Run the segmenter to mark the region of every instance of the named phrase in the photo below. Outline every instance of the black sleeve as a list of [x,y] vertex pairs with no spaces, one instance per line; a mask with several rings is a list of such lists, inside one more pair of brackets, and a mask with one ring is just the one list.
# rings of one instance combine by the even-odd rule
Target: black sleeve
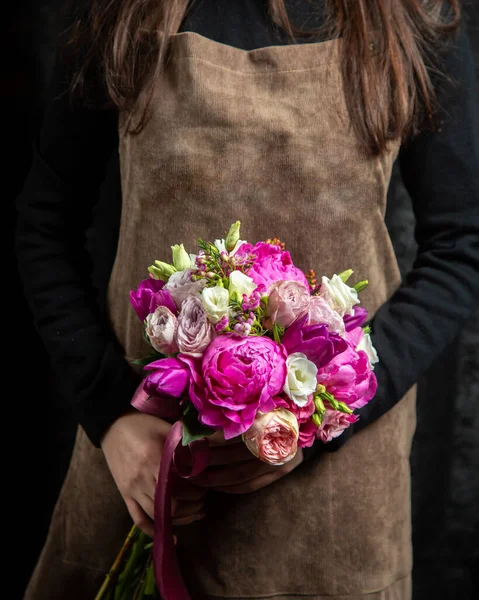
[[118,142],[116,111],[110,110],[94,110],[70,101],[68,92],[68,70],[58,57],[51,87],[51,98],[47,105],[42,126],[35,142],[33,164],[17,201],[16,254],[25,294],[33,313],[35,325],[47,350],[59,391],[70,405],[74,415],[94,444],[99,446],[102,435],[110,424],[127,409],[139,379],[130,367],[107,319],[98,306],[88,267],[89,257],[85,249],[85,236],[106,170],[108,160]]
[[479,303],[479,148],[478,102],[473,56],[464,24],[442,55],[442,72],[448,77],[437,80],[436,90],[441,107],[439,131],[422,133],[400,149],[399,163],[404,183],[412,200],[416,220],[415,233],[418,249],[415,261],[400,287],[388,301],[382,305],[370,323],[372,340],[380,359],[375,368],[378,384],[377,394],[369,404],[357,411],[361,419],[328,445],[318,441],[305,453],[308,459],[324,451],[334,451],[343,446],[352,435],[380,417],[396,404],[408,390],[431,365],[472,316]]

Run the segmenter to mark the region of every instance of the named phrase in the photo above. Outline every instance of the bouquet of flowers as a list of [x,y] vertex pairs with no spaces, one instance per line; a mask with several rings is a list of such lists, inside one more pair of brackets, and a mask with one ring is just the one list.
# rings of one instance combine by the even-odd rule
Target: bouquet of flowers
[[[240,436],[255,457],[272,465],[281,465],[295,457],[298,447],[310,447],[317,438],[326,443],[338,436],[359,418],[355,411],[369,402],[375,395],[377,384],[373,370],[378,358],[370,339],[366,310],[359,306],[359,293],[369,284],[365,279],[350,287],[351,270],[318,279],[312,269],[306,274],[293,264],[290,254],[277,238],[252,244],[240,239],[240,221],[231,226],[225,238],[211,242],[198,239],[198,254],[188,254],[181,243],[172,247],[172,264],[156,260],[149,268],[150,276],[131,292],[131,302],[142,324],[145,339],[151,346],[151,355],[137,362],[147,374],[131,403],[140,411],[176,420],[165,444],[155,498],[155,543],[134,528],[97,598],[132,598],[155,597],[158,585],[163,600],[188,597],[172,564],[171,520],[168,476],[175,467],[183,478],[196,474],[208,465],[204,453],[195,465],[194,454],[200,456],[208,436],[221,429],[225,440]],[[183,472],[173,457],[180,442],[192,450],[192,470]],[[183,595],[170,592],[172,588],[183,591]],[[170,564],[166,571],[162,566],[163,562]]]

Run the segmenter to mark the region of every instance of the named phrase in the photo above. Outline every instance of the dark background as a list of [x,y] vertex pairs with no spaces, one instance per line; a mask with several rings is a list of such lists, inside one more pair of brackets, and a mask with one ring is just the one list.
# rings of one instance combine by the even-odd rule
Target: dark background
[[[15,591],[9,598],[20,598],[47,533],[49,519],[70,458],[75,426],[56,394],[42,345],[35,333],[16,270],[13,243],[15,220],[14,200],[21,189],[31,161],[31,144],[40,123],[55,51],[58,13],[62,0],[37,0],[10,6],[0,43],[2,67],[0,83],[3,158],[1,181],[6,192],[4,234],[7,252],[2,261],[5,297],[4,308],[4,376],[7,380],[4,402],[4,436],[7,441],[4,472],[8,508],[3,516],[13,531],[5,549],[14,555]],[[417,411],[418,419],[411,460],[412,481],[414,564],[414,600],[471,600],[479,598],[479,367],[479,312],[419,382]],[[120,214],[111,208],[119,193],[118,161],[113,157],[87,243],[95,259],[92,276],[98,291],[98,301],[102,303],[114,255]],[[408,270],[414,258],[414,219],[409,200],[396,170],[390,187],[387,222],[403,274]],[[479,0],[469,0],[466,4],[470,35],[476,58],[476,72],[479,78]]]

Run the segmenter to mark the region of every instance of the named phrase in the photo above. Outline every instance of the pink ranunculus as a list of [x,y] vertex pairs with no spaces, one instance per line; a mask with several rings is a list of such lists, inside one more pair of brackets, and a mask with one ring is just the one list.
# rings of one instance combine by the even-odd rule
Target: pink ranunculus
[[182,354],[189,354],[193,356],[201,356],[206,348],[216,335],[214,325],[208,320],[206,312],[204,309],[202,300],[199,295],[194,294],[189,296],[183,301],[178,319],[177,341],[179,350]]
[[304,274],[301,270],[294,266],[289,252],[281,250],[280,246],[276,246],[263,242],[259,242],[253,247],[252,251],[257,257],[254,263],[247,273],[257,285],[263,285],[267,288],[274,283],[280,280],[296,281],[303,284],[309,290],[309,284]]
[[165,286],[165,290],[169,291],[174,302],[179,311],[183,302],[189,295],[200,293],[205,286],[207,281],[203,279],[196,281],[191,281],[191,275],[197,271],[190,268],[182,271],[178,271],[169,277],[167,284]]
[[317,378],[318,382],[326,387],[327,391],[333,395],[337,400],[343,402],[352,409],[359,408],[365,405],[374,397],[377,387],[377,380],[370,366],[368,357],[365,352],[356,350],[356,335],[351,336],[348,332],[347,337],[349,342],[346,350],[333,358],[330,362],[318,370]]
[[286,377],[286,363],[287,355],[283,346],[266,337],[252,336],[244,338],[228,334],[217,336],[210,344],[202,359],[198,359],[180,354],[178,358],[190,367],[191,375],[189,395],[192,402],[197,409],[202,423],[215,429],[223,428],[225,439],[230,439],[243,433],[251,426],[256,416],[257,411],[268,412],[275,409],[273,397],[282,392]]
[[172,313],[170,309],[165,306],[159,306],[155,311],[147,316],[146,323],[146,334],[148,335],[150,342],[154,349],[163,354],[170,355],[178,352],[178,346],[176,340],[176,333],[178,325],[176,316]]
[[327,324],[329,332],[333,332],[343,336],[345,332],[345,324],[342,317],[337,313],[323,297],[316,295],[311,297],[309,308],[309,316],[308,325]]
[[327,325],[306,325],[309,317],[307,315],[295,321],[291,327],[287,328],[281,342],[283,343],[289,355],[297,352],[302,353],[319,368],[323,367],[329,363],[335,356],[345,351],[348,347],[347,341],[337,334],[329,332]]
[[298,319],[305,315],[308,311],[311,297],[308,289],[302,284],[295,281],[285,281],[281,280],[273,284],[269,289],[268,302],[266,314],[266,319],[263,324],[264,327],[271,330],[274,323],[285,328],[290,326]]
[[343,433],[351,424],[356,422],[359,418],[358,415],[350,415],[340,411],[327,408],[320,427],[317,431],[316,436],[319,439],[324,443],[329,442]]
[[303,447],[308,447],[312,446],[316,438],[316,433],[319,427],[312,421],[311,417],[315,411],[315,407],[312,394],[309,398],[309,401],[305,406],[301,407],[292,401],[287,396],[283,395],[284,396],[273,398],[277,407],[285,408],[291,412],[296,416],[299,426],[299,431],[298,446]]
[[180,398],[186,391],[190,381],[190,371],[186,365],[176,358],[167,358],[155,361],[144,367],[145,370],[152,371],[144,380],[144,390],[154,396]]
[[259,412],[254,421],[247,431],[243,433],[242,438],[249,449],[255,457],[269,464],[277,466],[282,465],[293,459],[297,451],[299,430],[297,420],[294,414],[286,409],[279,408],[264,414]]
[[164,282],[150,277],[149,279],[143,280],[139,285],[136,290],[130,290],[130,300],[133,307],[139,318],[143,322],[151,311],[150,308],[150,304],[153,296],[164,287],[165,283]]

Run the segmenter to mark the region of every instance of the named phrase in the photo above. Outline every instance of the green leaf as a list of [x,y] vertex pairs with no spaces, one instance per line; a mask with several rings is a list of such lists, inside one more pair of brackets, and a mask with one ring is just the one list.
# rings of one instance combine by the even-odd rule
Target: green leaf
[[149,356],[138,359],[131,361],[131,364],[138,366],[142,366],[143,367],[157,360],[164,358],[167,356],[160,353],[155,351],[156,352],[151,353]]
[[198,412],[191,402],[189,402],[183,414],[183,418],[182,420],[183,426],[182,445],[185,446],[193,441],[213,434],[215,430],[206,426],[199,421]]

